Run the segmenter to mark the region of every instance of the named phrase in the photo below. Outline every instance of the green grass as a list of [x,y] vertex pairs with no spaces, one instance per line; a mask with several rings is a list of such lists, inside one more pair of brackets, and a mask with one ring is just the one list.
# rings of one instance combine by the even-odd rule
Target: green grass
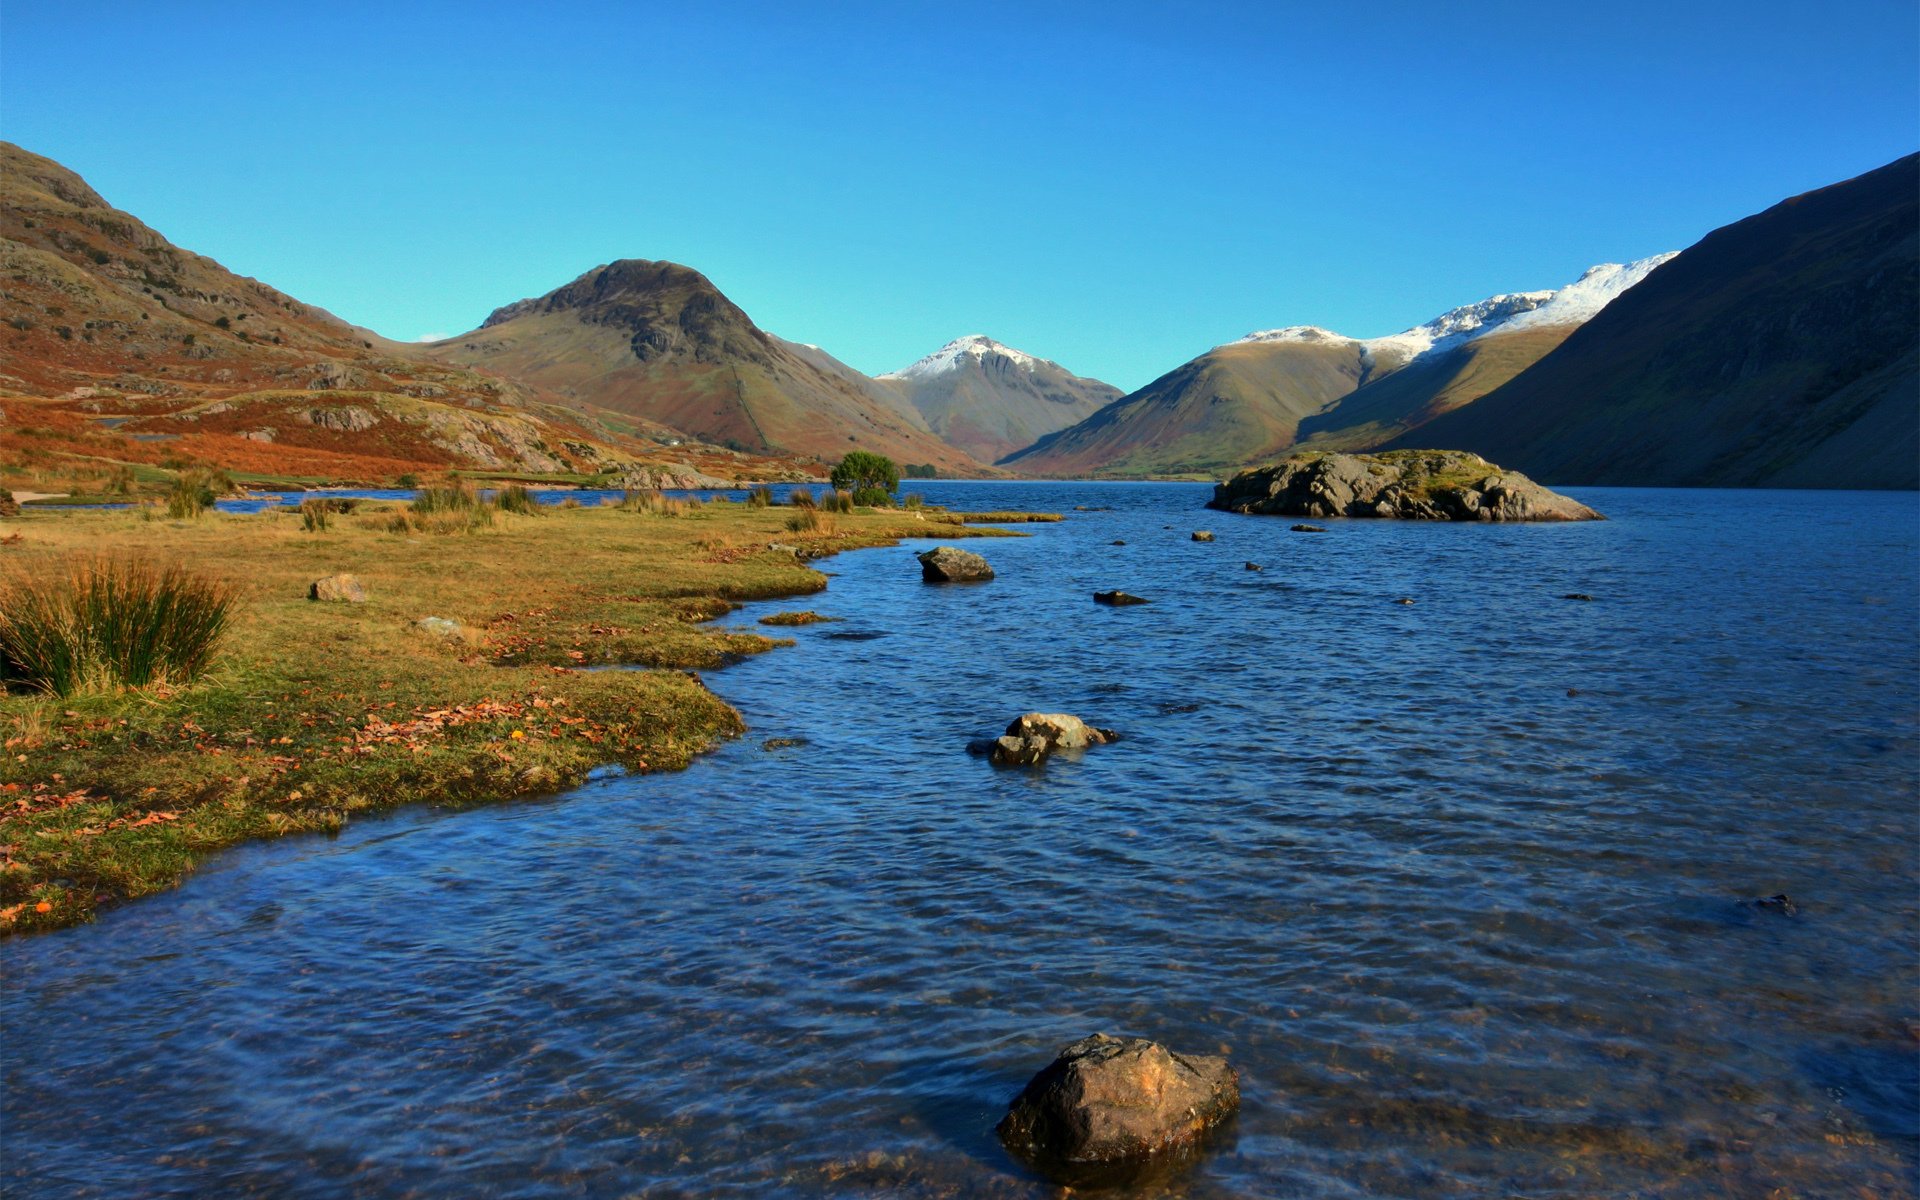
[[[545,510],[538,519],[508,513],[462,537],[392,536],[385,525],[395,517],[410,531],[409,513],[371,506],[313,537],[285,513],[211,514],[191,523],[144,520],[139,512],[80,510],[29,513],[9,524],[23,539],[7,552],[21,578],[57,575],[77,553],[176,558],[229,583],[237,597],[217,654],[192,682],[78,693],[64,700],[29,691],[0,696],[0,932],[47,929],[85,921],[98,909],[176,885],[203,856],[245,839],[338,828],[361,813],[408,802],[469,805],[569,787],[606,763],[637,771],[677,770],[716,741],[743,732],[741,717],[688,669],[713,669],[787,643],[710,624],[741,601],[817,593],[828,581],[791,552],[767,550],[769,541],[796,544],[810,557],[927,534],[927,524],[906,514],[839,515],[833,528],[800,533],[783,528],[791,509],[712,505],[669,521],[608,507]],[[342,570],[358,576],[370,594],[364,604],[309,602],[310,581]],[[460,638],[431,637],[413,627],[425,615],[459,621]],[[605,663],[662,670],[587,671]],[[947,537],[1008,531],[949,529]]]
[[759,618],[759,624],[778,627],[792,627],[834,621],[839,619],[823,615],[810,610],[775,613]]

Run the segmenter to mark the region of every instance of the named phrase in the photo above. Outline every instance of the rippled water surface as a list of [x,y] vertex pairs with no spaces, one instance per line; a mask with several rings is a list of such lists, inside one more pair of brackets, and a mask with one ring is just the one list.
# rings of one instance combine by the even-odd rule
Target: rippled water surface
[[[1202,486],[927,484],[932,501],[1069,512],[1026,538],[976,542],[1001,574],[984,586],[924,587],[909,545],[835,557],[830,590],[803,603],[842,620],[794,631],[799,644],[708,676],[753,730],[680,776],[602,778],[570,794],[459,813],[419,810],[220,856],[177,891],[109,914],[98,925],[3,945],[7,1193],[40,1196],[1048,1195],[997,1148],[989,1129],[1019,1085],[1065,1041],[1101,1029],[1229,1055],[1243,1073],[1243,1115],[1194,1171],[1140,1192],[1195,1196],[1909,1195],[1917,1162],[1916,951],[1920,501],[1905,495],[1586,490],[1607,524],[1504,527],[1335,522],[1327,535],[1290,534],[1288,520],[1201,512]],[[1125,739],[1039,771],[995,771],[963,747],[1034,708],[1077,712]],[[1097,608],[1088,594],[1115,586],[1153,599],[1143,608]],[[1784,891],[1795,916],[1751,904]]]

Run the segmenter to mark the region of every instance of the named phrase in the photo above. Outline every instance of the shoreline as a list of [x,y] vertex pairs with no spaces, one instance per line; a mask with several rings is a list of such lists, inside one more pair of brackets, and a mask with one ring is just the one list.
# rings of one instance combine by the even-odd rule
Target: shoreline
[[[784,600],[824,591],[829,579],[810,564],[843,551],[898,545],[900,541],[1022,535],[965,523],[963,515],[874,509],[841,515],[830,533],[787,531],[791,509],[715,501],[672,516],[601,507],[499,516],[480,531],[402,537],[385,531],[382,504],[323,533],[304,533],[292,513],[215,514],[194,522],[144,520],[127,510],[75,511],[9,523],[26,538],[8,554],[13,577],[79,552],[129,553],[219,565],[246,593],[213,670],[189,687],[54,697],[0,694],[0,937],[84,924],[98,912],[179,885],[203,858],[245,841],[342,828],[354,815],[423,803],[460,808],[567,790],[608,764],[639,772],[676,771],[746,729],[740,714],[696,674],[794,643],[790,639],[711,626],[746,601]],[[304,582],[344,569],[368,584],[369,603],[309,602]],[[426,616],[452,623],[422,629]]]

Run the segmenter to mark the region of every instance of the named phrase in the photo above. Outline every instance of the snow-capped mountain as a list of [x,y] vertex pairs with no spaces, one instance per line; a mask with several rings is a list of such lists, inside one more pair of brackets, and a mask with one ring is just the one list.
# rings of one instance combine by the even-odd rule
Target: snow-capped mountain
[[981,334],[970,334],[949,342],[938,350],[897,371],[886,373],[876,377],[882,379],[926,379],[967,369],[970,364],[998,358],[1030,371],[1042,366],[1057,366],[1037,357],[1005,345]]
[[1448,311],[1420,325],[1395,334],[1367,339],[1352,338],[1315,326],[1293,326],[1251,333],[1229,344],[1253,344],[1278,342],[1347,343],[1359,345],[1368,356],[1392,356],[1408,361],[1433,352],[1452,349],[1469,340],[1500,332],[1580,325],[1678,252],[1669,252],[1623,264],[1605,263],[1588,268],[1577,280],[1560,289],[1501,294]]
[[1002,460],[1002,465],[1035,475],[1206,475],[1269,459],[1294,447],[1356,450],[1378,445],[1474,401],[1531,367],[1588,319],[1674,256],[1665,254],[1625,264],[1601,264],[1560,289],[1499,294],[1446,312],[1416,327],[1381,337],[1357,339],[1318,326],[1297,325],[1259,331],[1209,351],[1086,419]]
[[905,399],[938,436],[984,462],[990,462],[1086,417],[1122,394],[1111,385],[1078,376],[1056,363],[1002,344],[979,333],[956,339],[906,367],[877,377],[876,383]]

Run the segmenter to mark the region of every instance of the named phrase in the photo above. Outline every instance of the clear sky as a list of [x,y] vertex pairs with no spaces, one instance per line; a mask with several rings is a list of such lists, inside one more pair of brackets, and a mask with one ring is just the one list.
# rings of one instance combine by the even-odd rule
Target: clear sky
[[1436,4],[836,3],[330,3],[7,0],[0,12],[0,136],[76,168],[104,195],[180,244],[394,338],[464,332],[498,305],[547,291],[615,257],[666,258],[700,268],[771,333],[815,343],[869,373],[897,368],[962,333],[981,332],[1129,389],[1248,330],[1311,322],[1363,337],[1393,332],[1490,293],[1563,285],[1589,265],[1671,250],[1792,194],[1879,166],[1920,146],[1920,17],[1912,0]]

